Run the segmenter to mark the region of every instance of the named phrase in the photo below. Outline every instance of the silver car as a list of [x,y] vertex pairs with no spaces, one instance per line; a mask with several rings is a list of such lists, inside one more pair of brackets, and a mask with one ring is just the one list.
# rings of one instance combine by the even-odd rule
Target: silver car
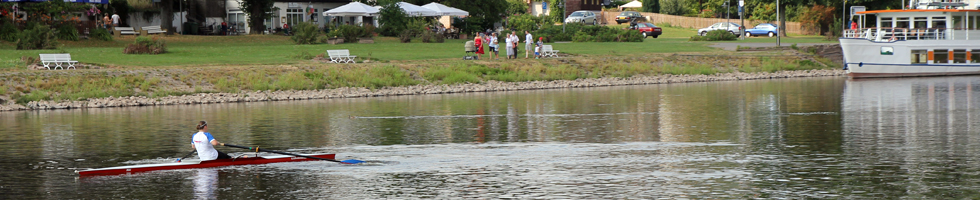
[[597,19],[596,14],[590,11],[576,11],[572,13],[565,19],[565,23],[580,23],[584,24],[586,23],[590,23],[593,25],[597,25]]
[[698,29],[698,34],[701,36],[706,36],[708,31],[709,32],[715,30],[727,30],[731,33],[735,35],[740,35],[741,33],[741,26],[738,24],[730,22],[720,22],[712,25],[708,27],[700,29]]

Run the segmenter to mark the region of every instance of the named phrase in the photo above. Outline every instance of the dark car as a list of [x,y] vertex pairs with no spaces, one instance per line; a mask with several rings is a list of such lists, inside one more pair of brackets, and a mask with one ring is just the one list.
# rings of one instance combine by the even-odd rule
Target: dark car
[[652,36],[652,37],[657,38],[658,38],[658,36],[662,34],[662,29],[650,23],[643,22],[635,23],[635,25],[632,25],[628,28],[632,30],[636,30],[640,31],[644,38]]
[[643,17],[639,12],[631,11],[625,11],[616,16],[615,21],[619,24],[631,22],[631,21],[643,19]]

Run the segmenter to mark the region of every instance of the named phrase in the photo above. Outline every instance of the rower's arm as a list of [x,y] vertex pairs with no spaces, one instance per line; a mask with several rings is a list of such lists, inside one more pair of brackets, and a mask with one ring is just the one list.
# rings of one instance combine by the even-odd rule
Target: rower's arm
[[217,146],[219,143],[217,140],[213,139],[209,142],[214,146]]

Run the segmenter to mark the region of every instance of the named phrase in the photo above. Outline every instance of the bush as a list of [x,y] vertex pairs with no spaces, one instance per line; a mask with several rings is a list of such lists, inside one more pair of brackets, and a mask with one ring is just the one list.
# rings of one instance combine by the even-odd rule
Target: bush
[[105,41],[111,41],[114,39],[113,38],[110,32],[106,29],[97,28],[91,32],[91,34],[93,38]]
[[17,50],[43,49],[54,49],[57,47],[58,43],[55,35],[55,31],[48,26],[44,25],[33,25],[31,29],[26,29],[19,34],[19,39],[17,42]]
[[622,30],[619,35],[618,37],[618,41],[621,42],[641,42],[645,39],[639,31],[627,30]]
[[339,32],[340,37],[343,37],[345,43],[354,43],[358,41],[359,41],[359,39],[365,35],[365,28],[359,26],[351,25],[343,25],[341,26],[335,30],[335,32]]
[[420,36],[421,41],[424,43],[431,43],[434,39],[436,37],[435,33],[434,33],[430,31],[424,31]]
[[20,30],[17,29],[16,25],[14,25],[14,23],[7,21],[8,22],[4,22],[2,26],[0,26],[0,40],[9,41],[9,42],[13,42],[17,41]]
[[125,48],[123,53],[128,54],[159,54],[166,53],[166,45],[165,41],[147,37],[143,36],[138,36],[133,44],[130,44]]
[[539,18],[529,14],[521,14],[523,15],[512,16],[507,19],[507,24],[509,29],[515,30],[519,32],[530,31],[534,31],[538,30],[539,26],[537,25],[544,21]]
[[584,32],[580,32],[576,33],[572,40],[574,42],[590,42],[594,41],[594,37]]
[[414,36],[413,31],[409,30],[403,30],[398,36],[400,41],[403,43],[410,43],[413,36]]
[[620,30],[614,29],[602,29],[599,33],[594,36],[596,42],[614,42],[618,41],[618,37],[620,34]]
[[727,30],[712,30],[714,31],[709,31],[706,35],[708,41],[732,41],[738,39],[735,35],[731,33]]
[[78,41],[79,39],[79,35],[77,29],[73,26],[69,24],[64,24],[57,26],[57,30],[56,34],[57,38],[63,40]]
[[714,30],[707,33],[706,36],[693,36],[688,40],[691,41],[732,41],[737,39],[737,37],[726,30]]
[[293,35],[291,38],[296,44],[315,44],[319,42],[319,39],[323,34],[318,30],[317,25],[309,22],[301,22],[292,27]]

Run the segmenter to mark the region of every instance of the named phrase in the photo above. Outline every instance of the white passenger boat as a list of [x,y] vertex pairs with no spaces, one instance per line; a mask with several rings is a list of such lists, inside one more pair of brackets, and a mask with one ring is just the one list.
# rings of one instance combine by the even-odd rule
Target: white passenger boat
[[[980,24],[980,9],[965,9],[973,6],[958,0],[944,0],[926,1],[922,0],[910,5],[917,5],[915,9],[887,10],[874,10],[855,12],[862,24],[873,24],[875,27],[863,27],[845,30],[840,42],[848,75],[852,77],[888,77],[980,74],[980,33],[977,29]],[[872,14],[876,17],[864,17]]]

